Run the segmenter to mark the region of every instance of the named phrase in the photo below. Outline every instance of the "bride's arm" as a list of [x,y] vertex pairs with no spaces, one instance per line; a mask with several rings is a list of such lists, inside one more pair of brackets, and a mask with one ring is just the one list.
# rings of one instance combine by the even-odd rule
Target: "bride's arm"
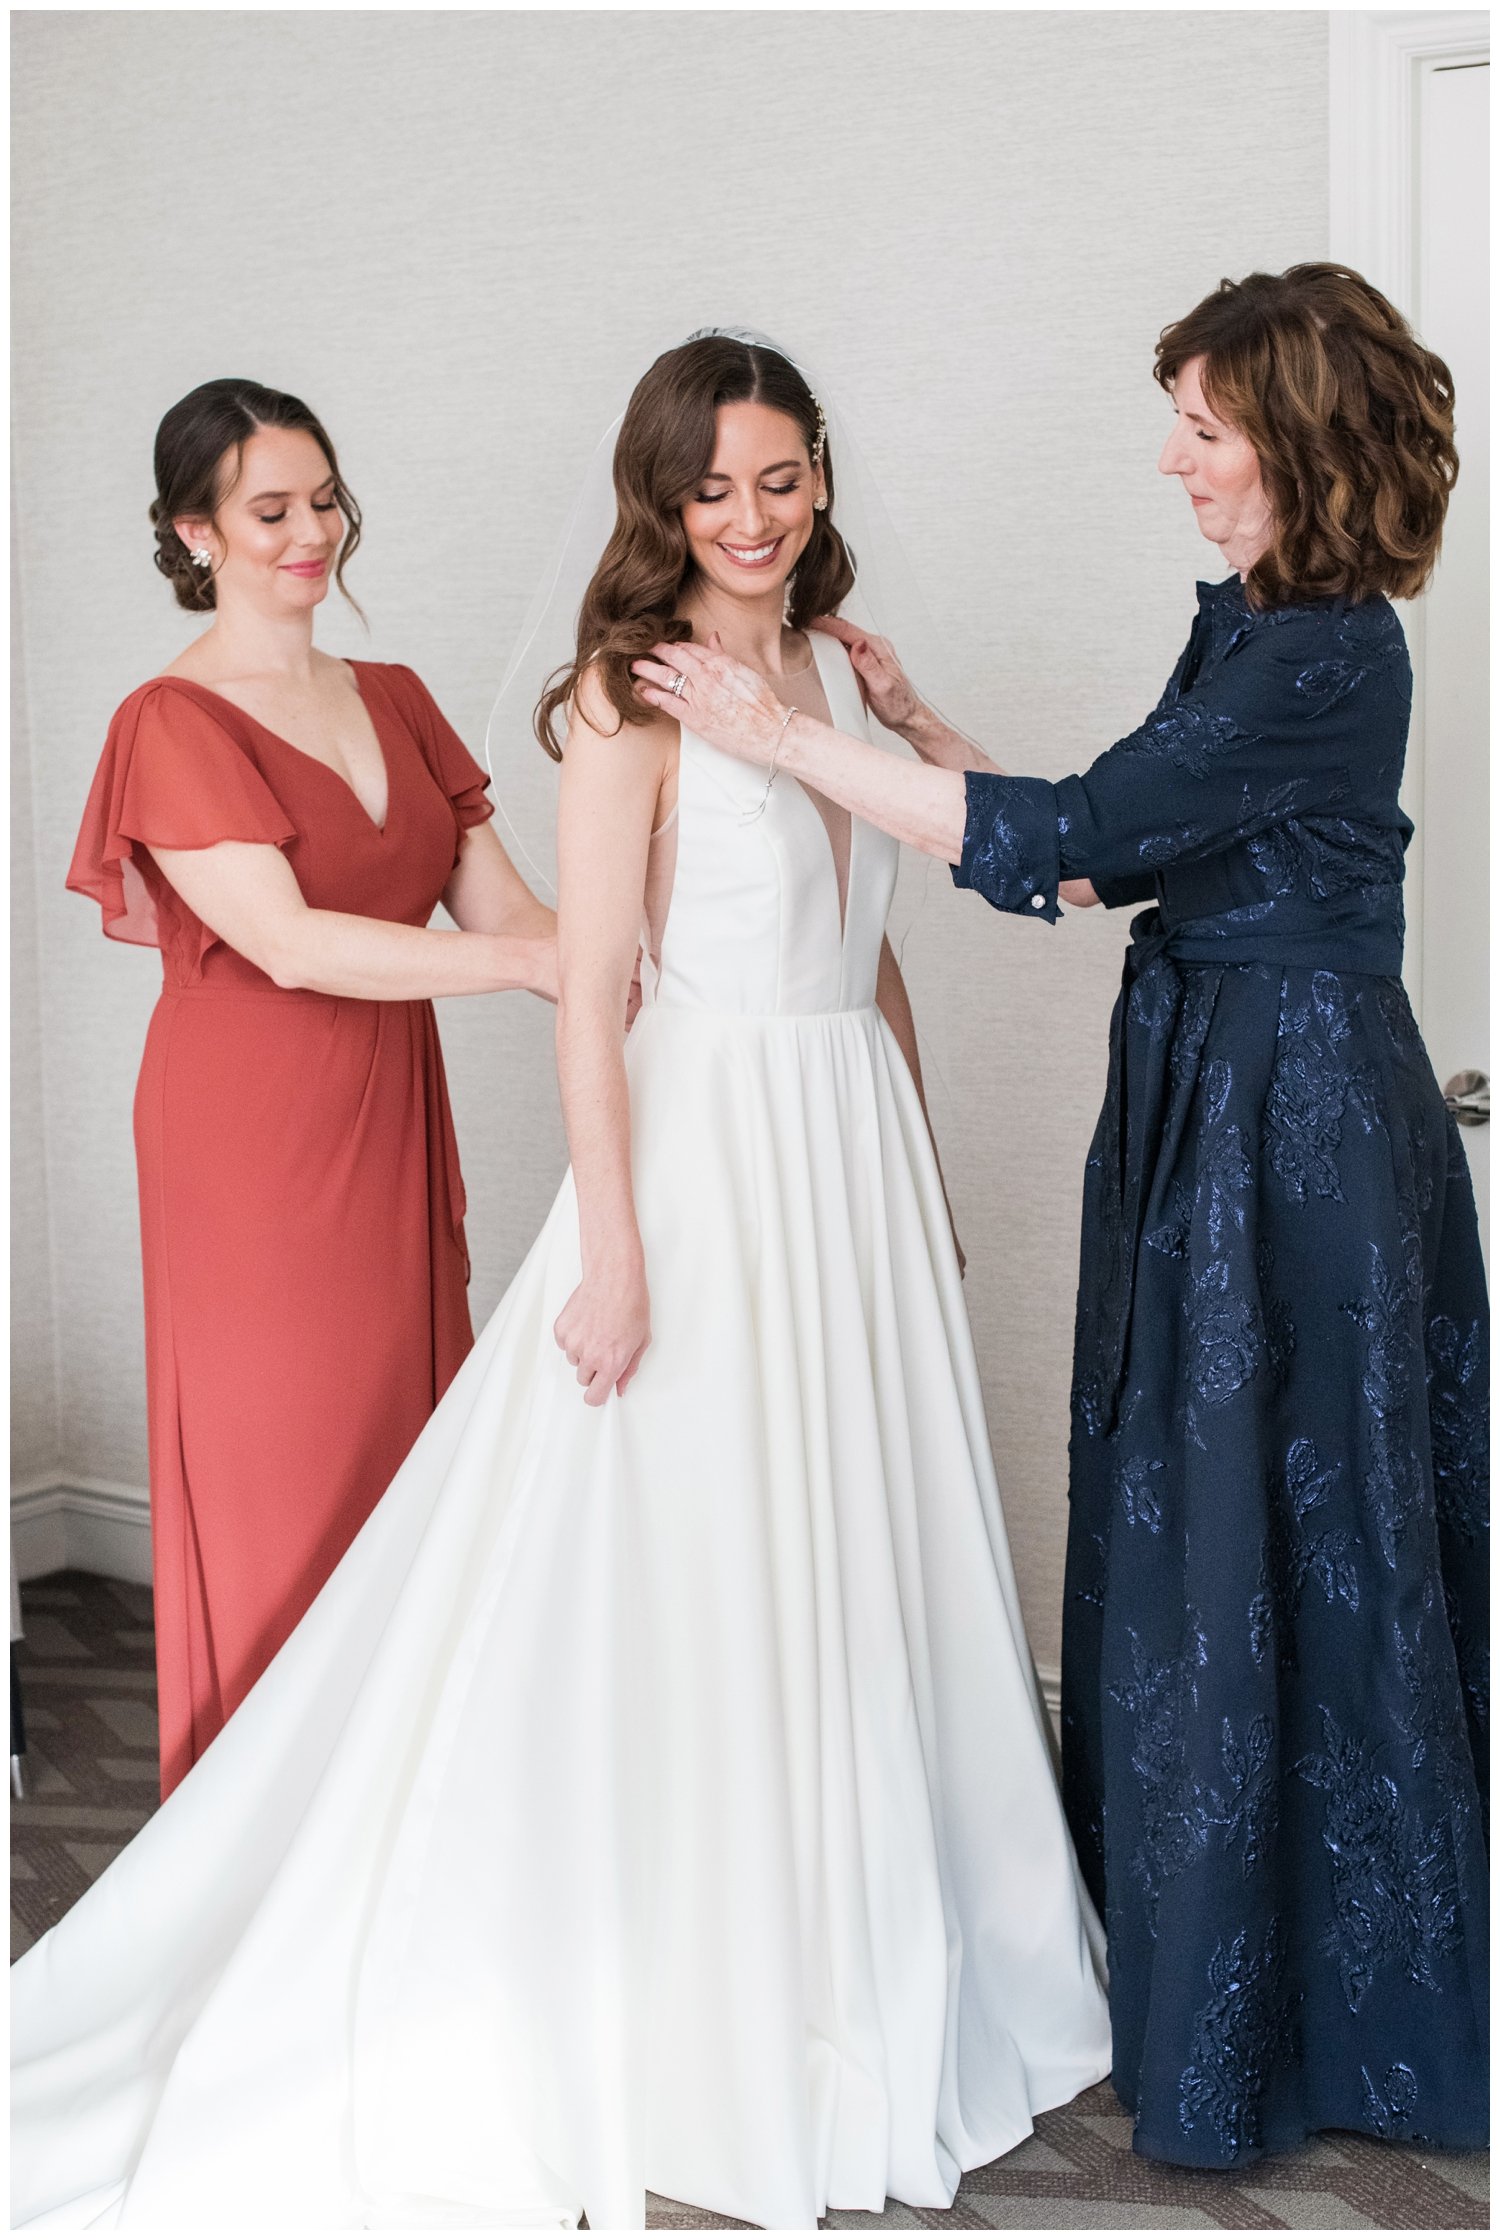
[[883,936],[877,972],[876,1003],[900,1048],[915,1086],[932,1146],[961,1275],[965,1266],[965,1256],[959,1242],[928,1109],[910,1000],[899,965],[887,937]]
[[[557,1055],[560,1092],[578,1202],[582,1279],[557,1319],[554,1332],[592,1406],[626,1390],[650,1341],[649,1293],[632,1189],[630,1111],[622,1028],[640,937],[649,841],[675,727],[667,723],[612,728],[613,714],[597,703],[573,716],[563,756],[559,804],[558,1010]],[[589,703],[587,678],[580,699]]]

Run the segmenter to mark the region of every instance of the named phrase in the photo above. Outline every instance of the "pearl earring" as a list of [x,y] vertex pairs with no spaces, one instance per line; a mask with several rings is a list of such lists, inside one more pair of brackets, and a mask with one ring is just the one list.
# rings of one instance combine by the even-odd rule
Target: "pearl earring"
[[190,549],[190,558],[193,565],[200,568],[207,569],[212,565],[212,554],[210,549],[205,547],[198,547]]

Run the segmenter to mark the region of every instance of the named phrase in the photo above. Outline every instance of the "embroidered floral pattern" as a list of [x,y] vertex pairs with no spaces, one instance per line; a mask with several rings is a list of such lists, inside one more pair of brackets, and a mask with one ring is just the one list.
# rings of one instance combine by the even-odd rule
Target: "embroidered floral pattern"
[[1322,1468],[1312,1441],[1300,1437],[1289,1446],[1284,1471],[1272,1475],[1267,1488],[1267,1526],[1257,1592],[1249,1608],[1250,1649],[1257,1666],[1264,1663],[1268,1649],[1275,1643],[1280,1670],[1296,1669],[1295,1628],[1305,1587],[1311,1579],[1330,1606],[1338,1599],[1352,1612],[1359,1608],[1357,1576],[1349,1532],[1343,1530],[1313,1531],[1307,1523],[1312,1513],[1324,1505],[1343,1465],[1337,1462]]
[[1182,1871],[1206,1847],[1212,1825],[1208,1805],[1189,1773],[1186,1725],[1197,1704],[1197,1674],[1207,1663],[1207,1641],[1193,1613],[1188,1611],[1184,1644],[1177,1654],[1154,1659],[1131,1630],[1132,1675],[1110,1687],[1109,1694],[1133,1719],[1130,1764],[1139,1780],[1144,1835],[1132,1866],[1146,1898],[1149,1925],[1154,1935],[1157,1907],[1165,1882]]
[[1203,1050],[1212,1018],[1220,977],[1218,969],[1180,968],[1181,1002],[1168,1057],[1169,1075],[1176,1094],[1197,1079]]
[[1279,1809],[1273,1758],[1274,1732],[1270,1718],[1258,1713],[1249,1720],[1243,1742],[1236,1737],[1231,1721],[1224,1718],[1221,1733],[1221,1758],[1228,1786],[1210,1793],[1208,1806],[1210,1822],[1222,1830],[1225,1850],[1241,1845],[1243,1872],[1247,1879],[1267,1858],[1278,1821]]
[[1440,1314],[1429,1320],[1426,1337],[1428,1400],[1435,1498],[1440,1521],[1469,1546],[1477,1543],[1487,1531],[1489,1458],[1486,1330],[1477,1317],[1460,1326],[1453,1317]]
[[1360,2071],[1366,2090],[1363,2111],[1367,2128],[1377,2137],[1388,2140],[1409,2137],[1411,2119],[1415,2111],[1418,2095],[1417,2079],[1410,2066],[1397,2062],[1388,2068],[1380,2086],[1376,2086],[1367,2067]]
[[1137,856],[1143,866],[1153,869],[1199,851],[1210,837],[1205,826],[1189,823],[1178,823],[1163,831],[1146,835],[1137,843]]
[[1441,1606],[1435,1580],[1427,1581],[1422,1609],[1410,1631],[1396,1621],[1393,1631],[1397,1667],[1406,1698],[1396,1711],[1398,1728],[1409,1748],[1412,1771],[1430,1770],[1438,1792],[1449,1800],[1455,1819],[1467,1817],[1471,1792],[1470,1755],[1455,1646],[1446,1605]]
[[1143,971],[1131,990],[1129,1016],[1132,1024],[1154,1033],[1170,1027],[1176,1018],[1180,992],[1175,972],[1168,962],[1159,959],[1156,964]]
[[1207,778],[1216,756],[1222,756],[1248,736],[1230,717],[1179,699],[1169,704],[1163,703],[1145,723],[1110,750],[1115,755],[1127,754],[1166,761],[1182,773],[1197,779]]
[[1342,1202],[1343,1192],[1337,1168],[1345,1111],[1352,1106],[1366,1128],[1375,1124],[1379,1109],[1378,1084],[1370,1066],[1352,1067],[1338,1053],[1351,1034],[1346,1002],[1335,974],[1313,974],[1312,1000],[1294,1004],[1284,990],[1276,1059],[1263,1114],[1263,1141],[1268,1162],[1295,1203],[1304,1204],[1310,1195]]
[[1204,2118],[1211,2123],[1227,2161],[1259,2148],[1262,2137],[1261,2104],[1276,2068],[1294,2056],[1295,1997],[1284,1990],[1285,1941],[1279,1922],[1273,1918],[1260,1942],[1253,1944],[1249,1928],[1242,1929],[1230,1944],[1219,1943],[1209,1965],[1209,1998],[1196,2017],[1190,2060],[1180,2079],[1179,2117],[1184,2132],[1192,2132]]
[[1145,1234],[1145,1243],[1154,1250],[1174,1258],[1184,1257],[1187,1252],[1192,1223],[1194,1202],[1192,1193],[1185,1183],[1177,1179],[1171,1186],[1165,1218]]
[[1217,1257],[1189,1284],[1184,1304],[1189,1326],[1187,1374],[1192,1395],[1186,1410],[1187,1433],[1199,1447],[1206,1445],[1200,1427],[1198,1407],[1219,1407],[1251,1380],[1263,1358],[1263,1332],[1257,1301],[1247,1292],[1236,1288],[1230,1260]]
[[1366,1297],[1343,1307],[1367,1338],[1361,1388],[1367,1410],[1367,1457],[1362,1491],[1385,1563],[1395,1568],[1398,1544],[1422,1496],[1421,1464],[1412,1447],[1410,1417],[1412,1344],[1409,1269],[1393,1277],[1377,1245],[1370,1244],[1371,1277]]
[[1222,1251],[1229,1226],[1244,1233],[1247,1198],[1253,1189],[1254,1175],[1243,1131],[1233,1122],[1217,1130],[1207,1142],[1200,1168],[1200,1188],[1206,1189],[1208,1242],[1215,1253]]
[[1296,821],[1287,830],[1307,891],[1319,901],[1363,889],[1387,886],[1399,889],[1405,867],[1401,833],[1340,817],[1310,816]]
[[1302,854],[1295,825],[1273,827],[1250,838],[1247,844],[1249,856],[1269,896],[1281,898],[1294,892],[1301,880]]
[[973,770],[966,776],[966,818],[961,865],[964,881],[997,908],[1055,921],[1058,914],[1056,894],[1060,865],[1059,820],[1055,788],[1044,779],[1003,777]]
[[1330,1857],[1335,1918],[1322,1946],[1336,1961],[1349,2010],[1356,2013],[1378,1974],[1389,1969],[1430,1990],[1438,1987],[1437,1962],[1457,1941],[1457,1894],[1451,1830],[1445,1817],[1423,1825],[1390,1775],[1374,1770],[1363,1742],[1342,1732],[1326,1706],[1322,1713],[1324,1748],[1299,1760],[1295,1771],[1326,1797],[1323,1842]]
[[1311,663],[1297,674],[1294,690],[1313,712],[1322,713],[1348,697],[1363,682],[1366,672],[1365,666],[1345,658],[1334,658]]
[[1163,1520],[1161,1496],[1166,1465],[1160,1460],[1137,1457],[1118,1463],[1116,1473],[1116,1485],[1119,1502],[1130,1525],[1141,1525],[1154,1535],[1161,1531]]
[[1380,980],[1376,988],[1376,1004],[1394,1049],[1400,1057],[1409,1062],[1425,1061],[1425,1052],[1404,985],[1398,980]]

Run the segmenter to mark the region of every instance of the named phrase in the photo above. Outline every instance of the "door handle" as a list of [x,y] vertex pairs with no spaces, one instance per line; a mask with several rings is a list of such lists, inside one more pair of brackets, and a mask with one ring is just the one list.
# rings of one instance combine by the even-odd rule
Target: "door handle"
[[1465,1070],[1452,1077],[1444,1089],[1444,1103],[1460,1126],[1479,1126],[1488,1124],[1490,1118],[1489,1079],[1485,1072]]

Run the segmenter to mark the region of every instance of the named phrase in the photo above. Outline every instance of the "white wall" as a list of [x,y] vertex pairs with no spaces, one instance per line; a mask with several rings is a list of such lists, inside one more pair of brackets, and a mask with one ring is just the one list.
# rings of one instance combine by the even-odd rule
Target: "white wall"
[[[1153,472],[1167,411],[1148,376],[1154,334],[1220,278],[1325,253],[1327,22],[1324,13],[217,13],[21,14],[15,20],[16,306],[15,451],[25,684],[18,733],[17,1471],[130,1486],[146,1479],[130,1094],[159,971],[153,957],[103,943],[93,908],[61,888],[84,797],[112,707],[180,647],[189,628],[149,563],[150,440],[162,410],[203,378],[240,372],[302,393],[328,421],[368,524],[353,580],[373,630],[328,609],[331,649],[411,661],[476,748],[508,644],[594,439],[654,352],[708,320],[755,322],[805,348],[856,421],[931,604],[945,616],[961,673],[956,710],[1013,767],[1062,776],[1140,718],[1185,636],[1195,574],[1218,572],[1180,500]],[[906,955],[969,1272],[968,1290],[1023,1593],[1039,1659],[1055,1660],[1064,1533],[1066,1412],[1079,1179],[1100,1090],[1125,922],[1101,913],[1048,930],[998,917],[936,876]],[[488,1312],[542,1217],[563,1163],[546,1013],[516,997],[444,1006],[443,1029],[471,1203],[476,1318]]]

